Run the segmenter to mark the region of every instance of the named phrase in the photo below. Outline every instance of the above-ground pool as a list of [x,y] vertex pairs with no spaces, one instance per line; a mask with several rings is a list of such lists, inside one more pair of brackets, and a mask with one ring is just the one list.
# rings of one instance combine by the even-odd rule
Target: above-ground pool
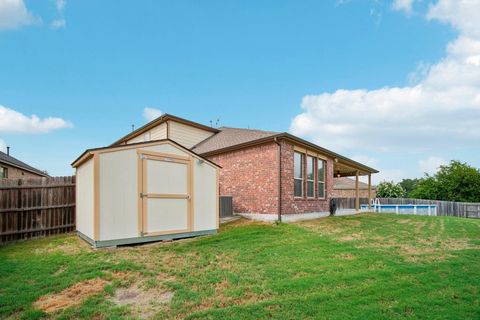
[[[384,213],[408,214],[435,216],[437,215],[437,205],[423,205],[403,204],[399,205],[393,204],[376,204],[371,206],[371,210],[375,212]],[[368,210],[368,205],[361,205],[361,210]]]

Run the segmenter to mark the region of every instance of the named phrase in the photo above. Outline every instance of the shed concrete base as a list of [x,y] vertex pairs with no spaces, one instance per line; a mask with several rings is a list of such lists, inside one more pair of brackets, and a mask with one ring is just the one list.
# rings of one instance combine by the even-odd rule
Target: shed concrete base
[[135,244],[152,242],[166,240],[170,240],[200,236],[216,234],[218,230],[214,229],[215,230],[207,230],[191,232],[164,235],[154,236],[149,236],[130,238],[110,240],[102,240],[96,241],[90,238],[82,233],[77,231],[78,236],[82,239],[88,243],[94,248],[115,247],[121,245]]

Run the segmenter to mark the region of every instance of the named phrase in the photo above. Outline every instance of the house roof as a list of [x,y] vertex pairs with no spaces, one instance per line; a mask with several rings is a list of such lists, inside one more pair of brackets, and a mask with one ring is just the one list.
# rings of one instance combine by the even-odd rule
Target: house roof
[[25,163],[5,153],[0,151],[0,163],[4,163],[4,164],[19,168],[20,169],[37,174],[41,176],[48,177],[48,174]]
[[219,130],[205,125],[182,118],[168,114],[164,114],[159,117],[153,120],[141,127],[135,130],[114,142],[111,146],[119,144],[135,137],[151,129],[152,128],[157,126],[166,121],[171,120],[184,124],[208,131],[215,133],[219,133]]
[[209,156],[244,148],[281,139],[286,139],[307,147],[316,150],[320,153],[327,155],[343,163],[359,169],[367,173],[378,173],[378,170],[375,169],[353,160],[300,138],[285,132],[279,132],[265,131],[253,129],[244,129],[225,127],[220,127],[219,132],[204,140],[192,148],[192,150],[204,156]]
[[[347,177],[342,177],[338,178],[334,178],[334,185],[333,189],[338,190],[350,190],[355,189],[355,180],[352,179]],[[368,189],[368,184],[363,182],[359,181],[359,189]],[[372,186],[372,189],[375,189],[375,186]]]
[[133,148],[143,146],[155,145],[162,142],[168,142],[193,155],[221,169],[221,166],[191,150],[174,141],[170,139],[160,139],[158,140],[153,140],[145,142],[131,143],[124,145],[117,145],[102,147],[87,149],[78,157],[71,164],[72,167],[77,167],[82,164],[85,160],[90,158],[96,152],[106,151],[124,148]]
[[195,152],[202,154],[207,153],[250,142],[265,138],[272,137],[279,134],[279,132],[267,131],[252,129],[235,128],[227,127],[220,127],[218,133],[204,140],[192,148]]

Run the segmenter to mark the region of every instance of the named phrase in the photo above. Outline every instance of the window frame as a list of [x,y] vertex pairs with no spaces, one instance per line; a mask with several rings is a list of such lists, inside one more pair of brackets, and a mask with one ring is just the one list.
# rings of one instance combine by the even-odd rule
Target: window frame
[[[305,181],[305,154],[300,152],[294,151],[293,160],[294,164],[293,177],[294,181],[293,186],[293,192],[294,198],[299,199],[304,198],[305,196],[305,185],[304,187]],[[296,177],[295,172],[295,161],[296,157],[295,156],[296,154],[300,155],[300,171],[301,177]],[[296,184],[294,183],[298,180],[301,181],[300,187],[301,185],[300,195],[296,195],[295,188]]]
[[[306,164],[305,168],[306,172],[305,177],[306,190],[305,194],[308,200],[309,199],[315,199],[316,197],[316,189],[315,187],[316,175],[315,171],[316,167],[315,163],[317,158],[313,156],[307,154],[306,157]],[[313,179],[309,179],[308,175],[309,175],[308,169],[309,161],[310,160],[311,160],[312,168],[312,173]],[[309,181],[310,183],[311,181],[313,190],[312,191],[312,196],[309,196]]]
[[8,179],[8,168],[6,167],[0,166],[1,172],[0,180],[1,179]]
[[[327,198],[326,189],[326,171],[327,161],[323,160],[325,159],[317,158],[317,167],[316,174],[317,172],[317,177],[316,182],[317,180],[316,186],[317,184],[317,190],[316,194],[319,199],[325,199]],[[323,166],[323,179],[324,180],[320,181],[319,170],[319,163],[321,162]],[[320,184],[324,185],[323,186],[323,196],[320,196],[319,192],[320,190]]]

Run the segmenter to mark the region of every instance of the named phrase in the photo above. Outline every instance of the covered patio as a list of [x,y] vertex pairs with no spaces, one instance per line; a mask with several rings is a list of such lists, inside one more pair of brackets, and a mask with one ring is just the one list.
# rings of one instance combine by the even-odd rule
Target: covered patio
[[364,165],[349,159],[334,158],[334,178],[347,177],[355,177],[355,202],[354,209],[356,213],[360,212],[360,193],[359,184],[361,176],[368,176],[368,209],[371,210],[372,194],[372,174],[378,173],[378,171],[374,169],[368,167]]

